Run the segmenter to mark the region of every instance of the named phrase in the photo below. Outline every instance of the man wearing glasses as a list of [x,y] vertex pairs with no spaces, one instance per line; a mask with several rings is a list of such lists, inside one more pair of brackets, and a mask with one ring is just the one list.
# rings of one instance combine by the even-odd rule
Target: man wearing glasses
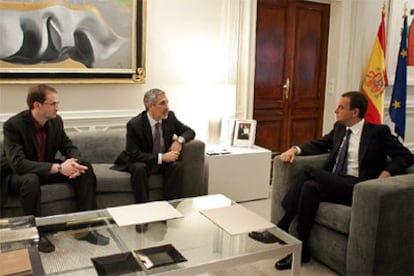
[[[28,110],[24,110],[7,120],[3,125],[4,141],[4,149],[1,160],[2,179],[7,179],[2,182],[2,193],[10,192],[20,194],[21,202],[25,215],[41,216],[40,198],[41,194],[40,186],[53,183],[71,182],[74,186],[79,211],[83,211],[96,209],[95,193],[96,189],[96,177],[90,164],[80,159],[80,153],[77,147],[73,145],[65,132],[62,119],[57,113],[59,109],[59,103],[56,89],[47,85],[42,84],[31,87],[28,92],[27,99]],[[108,244],[109,239],[93,231],[80,238],[94,244],[103,245]],[[40,230],[40,238],[38,248],[41,252],[54,252],[54,246]],[[65,161],[56,160],[55,156],[58,151],[65,157]]]

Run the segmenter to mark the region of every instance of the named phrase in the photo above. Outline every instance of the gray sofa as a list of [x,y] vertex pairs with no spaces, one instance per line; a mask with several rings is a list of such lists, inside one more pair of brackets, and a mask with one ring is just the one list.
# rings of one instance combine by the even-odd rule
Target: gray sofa
[[[68,134],[74,144],[80,149],[83,159],[92,163],[97,179],[97,204],[99,208],[111,207],[135,203],[130,182],[130,173],[117,171],[110,169],[119,153],[124,149],[126,133],[124,129],[114,129],[116,130],[75,132]],[[184,180],[180,195],[182,197],[188,197],[202,195],[207,193],[207,187],[203,180],[204,172],[204,152],[205,144],[199,140],[194,140],[185,144],[180,158],[184,165]],[[76,204],[74,191],[69,183],[60,183],[62,184],[43,185],[41,202],[43,216],[51,215],[76,211]],[[18,195],[9,194],[6,204],[1,211],[1,217],[7,217],[23,215],[23,212]],[[163,180],[161,175],[152,175],[150,178],[150,200],[158,200],[162,198],[162,190]],[[2,150],[3,144],[3,136],[1,136],[0,143],[0,150]]]
[[[414,270],[414,165],[407,170],[406,174],[383,179],[377,179],[361,182],[354,187],[353,206],[351,207],[325,202],[320,204],[311,233],[309,243],[312,256],[340,274],[349,275],[414,275]],[[273,176],[271,214],[272,223],[278,223],[284,212],[281,202],[299,171],[305,166],[323,167],[327,154],[309,156],[297,156],[293,164],[284,163],[280,160],[280,156],[275,157],[273,167]],[[291,234],[295,232],[295,222],[290,229]]]

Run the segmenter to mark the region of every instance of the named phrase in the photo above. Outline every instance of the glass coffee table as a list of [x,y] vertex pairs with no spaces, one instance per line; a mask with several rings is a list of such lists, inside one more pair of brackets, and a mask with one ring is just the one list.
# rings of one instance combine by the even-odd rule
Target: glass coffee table
[[[200,210],[238,204],[221,195],[210,195],[170,201],[169,203],[181,213],[183,217],[162,222],[149,223],[147,231],[139,234],[133,225],[118,227],[106,209],[53,216],[36,218],[37,226],[50,230],[48,237],[57,249],[51,253],[39,253],[45,274],[50,275],[97,275],[93,260],[97,266],[104,256],[120,256],[137,257],[136,250],[172,245],[186,261],[155,267],[150,269],[142,268],[142,261],[137,261],[140,266],[140,271],[134,271],[131,275],[192,275],[226,269],[236,266],[265,259],[274,259],[283,257],[293,253],[293,266],[291,271],[292,275],[298,275],[300,271],[300,264],[301,242],[287,233],[275,227],[267,229],[279,239],[281,243],[264,244],[249,238],[248,233],[231,235],[200,213]],[[75,238],[90,230],[96,230],[101,234],[110,238],[109,244],[104,246],[95,245]]]

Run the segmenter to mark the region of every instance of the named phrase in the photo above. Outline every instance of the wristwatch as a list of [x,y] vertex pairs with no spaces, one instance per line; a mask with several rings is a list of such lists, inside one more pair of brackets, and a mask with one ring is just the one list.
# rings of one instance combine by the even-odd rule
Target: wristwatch
[[58,164],[57,168],[59,174],[62,170],[62,165],[60,164]]
[[185,142],[185,138],[181,136],[180,135],[177,139],[177,142],[181,143],[179,144],[184,144]]

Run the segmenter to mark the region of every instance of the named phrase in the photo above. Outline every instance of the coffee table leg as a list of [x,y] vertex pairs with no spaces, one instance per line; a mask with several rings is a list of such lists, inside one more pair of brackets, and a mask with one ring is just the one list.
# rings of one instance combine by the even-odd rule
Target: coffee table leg
[[297,246],[297,249],[293,250],[293,260],[291,274],[292,275],[297,276],[295,275],[300,275],[301,257],[301,250],[302,244],[299,244],[299,246]]

